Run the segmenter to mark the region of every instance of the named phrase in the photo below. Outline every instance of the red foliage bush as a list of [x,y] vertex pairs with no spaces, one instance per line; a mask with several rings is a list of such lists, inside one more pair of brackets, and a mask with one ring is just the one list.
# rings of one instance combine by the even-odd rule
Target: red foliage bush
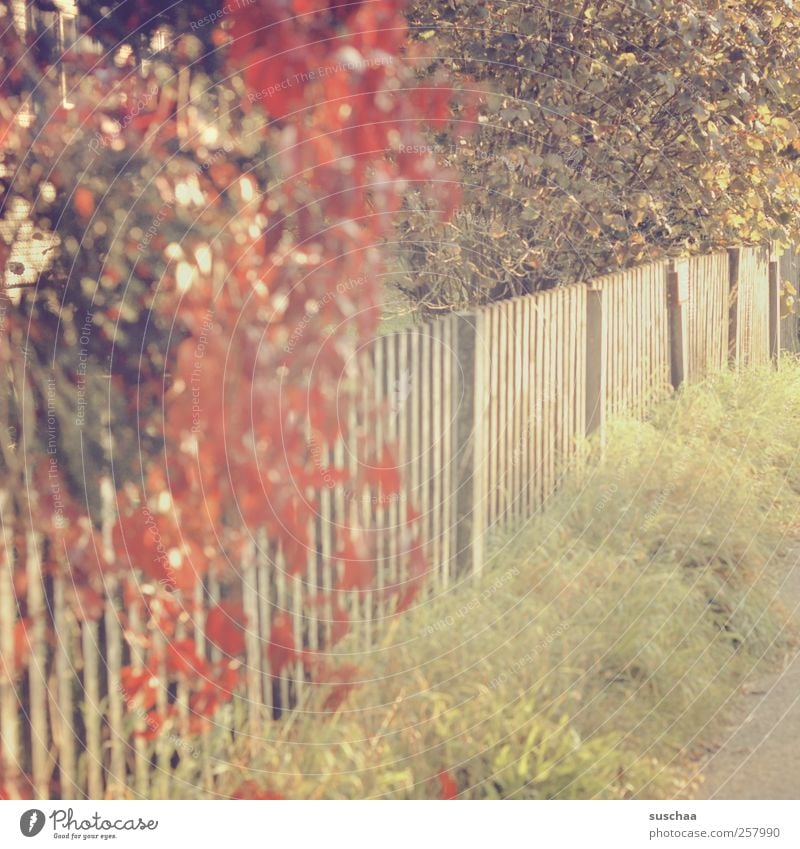
[[[406,25],[399,0],[356,3],[276,0],[241,6],[201,29],[193,26],[209,4],[124,3],[100,17],[89,3],[80,5],[108,49],[106,55],[26,53],[27,40],[9,26],[0,34],[0,95],[10,115],[33,102],[32,121],[0,119],[6,187],[3,216],[16,196],[29,204],[35,229],[55,232],[52,257],[20,299],[5,301],[0,367],[19,367],[18,351],[27,350],[16,397],[28,394],[41,417],[47,404],[46,382],[52,375],[59,391],[74,395],[90,368],[110,370],[105,408],[89,411],[98,421],[81,423],[81,439],[97,451],[77,457],[68,416],[59,411],[56,452],[31,432],[0,463],[14,495],[18,522],[44,539],[45,570],[51,575],[73,569],[72,600],[79,618],[99,618],[109,577],[122,580],[126,605],[120,616],[125,635],[131,636],[131,608],[138,606],[137,660],[122,673],[127,700],[153,712],[158,688],[180,679],[190,689],[192,711],[208,717],[237,687],[246,624],[235,564],[257,530],[282,549],[287,574],[297,574],[306,562],[308,516],[316,512],[323,473],[353,491],[371,484],[390,496],[400,485],[389,446],[370,446],[379,463],[351,480],[346,469],[322,467],[308,445],[329,446],[338,438],[352,397],[338,389],[355,345],[375,331],[382,259],[379,245],[390,233],[406,187],[444,177],[431,154],[401,155],[401,146],[421,148],[423,127],[448,121],[453,92],[443,79],[422,87],[405,55]],[[332,592],[334,642],[348,627],[339,592],[369,587],[374,581],[373,557],[359,529],[344,527],[339,538],[340,577]],[[63,457],[60,512],[30,509],[37,497],[21,484],[31,459]],[[275,615],[266,649],[274,675],[298,658],[311,665],[304,647],[296,645],[290,613]],[[212,664],[192,632],[198,583],[212,575],[225,598],[207,614],[204,634],[227,658]],[[157,25],[171,25],[171,49],[152,60],[150,74],[142,79],[135,60]],[[97,496],[97,479],[114,471],[118,517],[112,531]],[[413,585],[394,588],[401,608],[409,604],[425,571],[415,538],[409,548]],[[457,182],[438,179],[435,205],[449,214],[458,199]],[[189,104],[180,81],[193,73],[204,75],[207,88]],[[22,409],[5,406],[3,427],[26,428]],[[0,273],[9,280],[11,248],[0,239]],[[56,63],[64,75],[67,99],[50,71]],[[121,40],[136,48],[127,56],[112,48]],[[8,554],[24,564],[24,541]],[[156,633],[167,640],[166,655],[153,639]],[[44,482],[37,500],[47,506]],[[76,362],[76,343],[87,352]]]

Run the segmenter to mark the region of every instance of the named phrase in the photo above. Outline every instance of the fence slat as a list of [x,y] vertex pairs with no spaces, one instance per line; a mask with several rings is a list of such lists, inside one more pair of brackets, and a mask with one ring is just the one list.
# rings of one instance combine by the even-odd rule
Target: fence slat
[[498,427],[498,431],[501,438],[500,471],[501,494],[500,521],[501,527],[507,525],[510,519],[512,504],[511,460],[513,453],[513,409],[514,401],[513,388],[513,329],[512,320],[513,302],[507,300],[501,304],[501,331],[502,345],[499,381],[501,389],[501,398]]
[[[275,579],[276,589],[276,610],[278,615],[289,617],[291,612],[287,589],[287,577],[285,559],[282,549],[278,548],[276,554],[275,562],[276,566],[276,575]],[[290,696],[290,670],[288,666],[281,669],[274,669],[272,674],[278,678],[278,704],[281,715],[285,714],[291,707]],[[282,629],[279,639],[287,639]],[[288,646],[278,646],[279,650],[284,647],[288,650]]]
[[558,359],[560,352],[560,348],[558,344],[557,301],[557,292],[552,292],[548,298],[547,305],[547,318],[546,327],[548,358],[547,375],[545,389],[547,439],[545,503],[549,500],[553,492],[555,484],[555,459],[556,449],[557,407],[559,383],[559,372]]
[[532,333],[531,325],[532,311],[532,298],[526,297],[521,301],[523,313],[522,324],[521,367],[522,393],[519,401],[522,411],[522,427],[521,442],[519,446],[522,486],[521,509],[522,515],[527,518],[533,510],[531,494],[531,454],[530,447],[533,441],[533,433],[531,409],[531,367]]
[[499,386],[500,364],[500,306],[495,304],[488,309],[488,316],[490,324],[489,331],[490,369],[491,368],[489,387],[490,399],[490,443],[489,448],[490,454],[489,479],[490,495],[489,526],[494,529],[499,515],[499,476],[498,472],[499,464],[499,440],[498,433],[500,402]]
[[[110,758],[108,786],[112,796],[123,796],[127,784],[125,751],[127,742],[123,725],[123,701],[120,687],[123,651],[122,633],[119,615],[119,581],[110,571],[105,583],[106,602],[104,612],[108,710],[107,718],[110,741]],[[115,521],[115,496],[111,479],[105,474],[100,482],[102,551],[103,561],[110,566],[114,563],[114,551],[112,532]]]
[[536,331],[536,359],[534,365],[535,384],[534,389],[535,406],[534,419],[536,426],[536,509],[540,508],[544,502],[545,484],[545,441],[547,437],[547,425],[545,418],[544,388],[547,377],[547,362],[545,340],[545,299],[541,298],[535,301]]
[[56,740],[59,763],[60,787],[62,798],[79,798],[81,794],[77,781],[77,740],[74,724],[74,709],[73,688],[76,678],[76,671],[72,659],[72,644],[74,631],[73,618],[67,604],[64,575],[59,573],[53,578],[53,599],[55,631],[57,643],[55,651],[55,666],[57,693],[58,715],[53,731]]
[[[489,395],[489,362],[486,357],[489,351],[489,314],[484,311],[475,316],[475,329],[473,362],[475,371],[472,391],[473,397],[473,479],[472,494],[474,513],[471,534],[472,555],[471,570],[474,575],[482,572],[485,560],[486,531],[490,524],[487,517],[489,482],[489,470],[488,459],[490,448],[490,436],[485,406]],[[457,464],[457,448],[454,454],[454,466]],[[454,539],[458,529],[454,520]]]
[[27,633],[30,649],[30,656],[28,672],[30,706],[29,713],[31,744],[31,764],[33,785],[39,798],[46,799],[49,795],[49,781],[51,770],[49,747],[50,743],[47,710],[48,695],[47,676],[47,614],[43,582],[41,552],[41,541],[36,533],[29,531],[26,537],[26,553],[27,601],[29,623]]
[[444,435],[442,414],[443,402],[443,387],[442,383],[443,371],[444,341],[443,335],[444,323],[436,320],[431,327],[431,367],[429,372],[431,379],[430,393],[432,409],[432,425],[431,448],[429,454],[429,462],[431,466],[431,520],[430,527],[431,553],[436,579],[437,589],[445,586],[446,580],[444,575],[445,563],[443,557],[443,545],[444,527],[442,522],[443,488],[442,484],[443,464],[443,447]]
[[0,553],[0,743],[0,756],[4,774],[11,780],[19,774],[21,766],[21,739],[19,723],[19,708],[14,684],[15,676],[11,664],[15,654],[14,630],[17,619],[17,608],[13,576],[15,567],[13,542],[14,536],[13,504],[9,492],[3,488],[0,492],[0,531],[2,535],[2,549]]
[[[271,556],[272,547],[265,530],[261,529],[256,536],[257,553],[256,576],[257,609],[252,611],[252,615],[258,617],[258,639],[261,670],[261,681],[262,699],[269,715],[273,716],[276,708],[273,690],[272,674],[269,657],[266,651],[270,636],[272,624],[272,601],[274,594],[272,581],[275,570],[274,560]],[[324,553],[322,566],[323,576],[330,571],[330,559],[325,564]],[[325,487],[320,498],[330,498],[330,488]]]
[[[412,448],[409,443],[410,436],[409,419],[411,408],[410,402],[417,388],[413,384],[409,360],[410,343],[411,333],[403,333],[398,338],[398,384],[402,389],[402,402],[399,402],[396,412],[399,453],[398,461],[405,480],[408,480],[410,470],[413,459]],[[395,537],[399,537],[407,517],[413,490],[406,483],[405,500],[398,502],[397,523]],[[399,543],[396,555],[391,567],[390,580],[396,593],[401,577],[400,548]]]
[[258,587],[256,573],[257,548],[254,540],[250,538],[246,542],[242,556],[241,569],[243,586],[242,599],[247,625],[245,632],[246,684],[248,721],[251,734],[258,735],[260,723],[260,709],[262,689],[261,676],[261,650],[258,627]]
[[[134,787],[139,797],[146,798],[149,790],[149,764],[145,756],[146,744],[142,733],[145,729],[145,724],[141,716],[136,712],[133,725],[134,740],[133,744],[134,758]],[[131,636],[131,668],[136,673],[141,673],[143,668],[143,657],[138,645],[133,642],[135,635],[141,635],[143,631],[141,608],[141,602],[135,598],[128,606],[128,623]],[[123,691],[122,696],[127,709],[131,711],[133,707],[131,694]]]
[[[103,798],[103,775],[99,672],[99,625],[95,622],[85,620],[81,627],[83,672],[83,717],[85,729],[86,745],[84,756],[86,765],[88,797],[92,799]],[[159,693],[165,690],[163,679],[159,687]]]
[[[442,586],[445,590],[449,587],[452,577],[452,565],[454,529],[453,493],[454,481],[454,444],[455,432],[453,416],[454,389],[453,380],[454,359],[456,353],[454,336],[455,320],[451,315],[442,322],[442,345],[441,440],[442,446],[440,480],[440,495],[442,515],[442,533],[441,564]],[[477,368],[477,350],[473,356]]]
[[575,432],[577,437],[582,440],[586,433],[586,388],[587,346],[588,329],[587,324],[587,304],[588,290],[585,286],[576,291],[576,302],[577,318],[579,330],[576,345],[576,356],[577,360],[576,369],[576,427]]

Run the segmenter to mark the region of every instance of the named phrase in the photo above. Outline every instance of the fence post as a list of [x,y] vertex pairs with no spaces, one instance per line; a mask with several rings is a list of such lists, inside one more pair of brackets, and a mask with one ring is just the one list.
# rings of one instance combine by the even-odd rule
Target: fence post
[[586,297],[586,436],[599,430],[601,441],[604,435],[605,421],[606,376],[606,348],[604,338],[603,307],[604,288],[588,288]]
[[672,387],[676,389],[685,382],[689,374],[688,321],[688,313],[686,307],[689,297],[688,261],[672,261],[667,268],[667,285],[669,312],[670,354]]
[[729,365],[734,369],[738,367],[740,354],[739,333],[739,288],[740,270],[741,248],[736,247],[728,249],[729,264]]
[[459,313],[454,316],[453,342],[455,361],[453,386],[455,419],[454,461],[455,471],[455,566],[458,574],[479,573],[483,568],[486,524],[486,510],[485,403],[488,396],[484,371],[484,339],[485,315],[481,313]]
[[770,358],[776,367],[779,363],[781,347],[781,320],[780,297],[779,264],[779,254],[775,243],[771,243],[768,270],[769,294],[769,348]]

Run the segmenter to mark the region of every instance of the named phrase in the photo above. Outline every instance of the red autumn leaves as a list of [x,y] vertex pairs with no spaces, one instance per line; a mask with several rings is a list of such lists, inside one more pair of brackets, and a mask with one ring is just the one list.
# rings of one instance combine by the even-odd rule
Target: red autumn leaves
[[[159,737],[167,726],[176,726],[184,733],[199,733],[208,727],[208,721],[220,706],[231,701],[238,683],[238,663],[223,659],[213,664],[198,655],[193,640],[180,639],[167,642],[165,649],[151,650],[143,668],[126,667],[122,670],[119,690],[127,710],[138,717],[140,726],[135,735],[151,740]],[[169,682],[175,682],[188,692],[187,715],[183,715],[176,702],[168,702],[165,691]]]
[[241,604],[232,602],[222,602],[211,609],[206,618],[205,629],[206,635],[211,642],[227,655],[232,656],[243,654],[245,649],[244,627],[246,622],[246,618]]
[[450,772],[446,770],[442,770],[437,775],[437,779],[440,791],[440,798],[446,800],[451,800],[457,798],[459,792],[457,783]]
[[27,622],[23,619],[19,619],[15,624],[13,632],[13,640],[14,650],[12,658],[0,657],[0,671],[11,680],[15,680],[25,667],[27,662],[30,651],[30,644],[27,632]]
[[[185,689],[193,717],[209,717],[241,685],[248,630],[258,627],[245,616],[240,567],[246,544],[260,531],[283,554],[280,569],[290,578],[306,570],[311,540],[308,520],[319,512],[320,493],[333,485],[385,502],[399,495],[401,483],[391,446],[375,443],[354,473],[331,462],[326,453],[343,433],[360,387],[341,389],[353,353],[376,329],[383,263],[376,246],[389,236],[406,187],[416,183],[434,184],[441,175],[432,156],[401,154],[398,145],[421,146],[420,126],[447,120],[452,91],[444,84],[410,95],[419,82],[402,61],[407,29],[398,0],[298,0],[239,5],[208,31],[219,70],[214,85],[240,98],[241,113],[265,117],[245,146],[234,131],[216,153],[177,109],[175,81],[160,86],[95,55],[67,57],[78,73],[70,112],[55,88],[45,128],[35,142],[20,133],[11,147],[46,160],[41,170],[65,201],[60,223],[75,218],[86,233],[113,232],[112,213],[129,203],[138,214],[119,235],[131,265],[104,262],[99,281],[108,290],[124,289],[128,280],[152,281],[152,290],[135,303],[144,323],[169,325],[170,334],[141,349],[143,361],[157,353],[164,360],[129,387],[111,378],[128,403],[125,421],[159,447],[141,455],[141,474],[133,481],[118,480],[116,521],[110,532],[64,489],[64,525],[45,572],[71,576],[68,602],[79,619],[99,620],[108,607],[104,596],[111,576],[122,592],[122,609],[115,609],[129,644],[130,661],[120,682],[126,705],[149,718],[143,733],[156,737],[177,714],[171,695],[177,682]],[[338,516],[332,548],[335,569],[333,586],[306,601],[327,625],[327,651],[349,632],[348,596],[376,589],[377,547],[363,529]],[[286,610],[272,608],[268,633],[258,633],[271,675],[282,676],[297,663],[303,674],[331,684],[326,710],[337,710],[357,681],[356,669],[328,670],[303,642],[302,623]],[[410,510],[403,531],[411,580],[385,589],[403,610],[412,602],[427,571]],[[125,153],[159,165],[137,197],[127,174],[100,179]],[[92,343],[105,338],[110,361],[124,304],[116,303],[94,318]],[[120,19],[132,31],[148,23],[153,4],[145,1]],[[17,625],[14,674],[26,664],[25,622]],[[456,184],[440,183],[439,208],[453,207]],[[70,141],[70,154],[52,162],[53,144],[81,137],[82,147]],[[43,513],[39,532],[56,540],[52,516]],[[17,97],[20,80],[11,75],[0,97]],[[22,55],[7,32],[0,37],[7,56]],[[176,30],[175,70],[187,54]],[[218,585],[215,604],[204,593],[210,579]],[[126,190],[124,202],[112,192],[119,176]],[[98,21],[98,36],[115,28]],[[266,178],[255,164],[269,161]]]

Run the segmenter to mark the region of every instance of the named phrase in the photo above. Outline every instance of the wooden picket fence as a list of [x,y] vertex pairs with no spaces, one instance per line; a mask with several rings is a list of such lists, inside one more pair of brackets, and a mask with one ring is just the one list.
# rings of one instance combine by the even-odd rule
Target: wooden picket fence
[[[356,468],[367,428],[377,428],[376,441],[396,444],[404,484],[388,499],[378,490],[355,496],[338,483],[321,489],[318,515],[309,516],[308,564],[304,574],[289,576],[280,551],[258,536],[242,559],[241,578],[247,619],[244,703],[254,731],[301,700],[309,681],[299,661],[271,670],[264,647],[276,616],[290,612],[294,643],[315,650],[330,644],[340,616],[328,600],[336,571],[335,538],[337,523],[357,524],[375,539],[379,568],[373,588],[349,592],[345,612],[356,645],[367,651],[376,646],[395,610],[386,589],[408,581],[408,507],[416,509],[431,571],[423,587],[430,598],[482,569],[487,536],[539,511],[574,467],[583,437],[603,432],[608,417],[626,413],[644,416],[651,405],[681,383],[721,370],[776,361],[781,350],[799,350],[796,317],[780,317],[780,281],[800,282],[800,263],[795,253],[773,256],[768,248],[739,248],[675,262],[660,262],[575,285],[524,296],[380,337],[359,356],[363,409],[382,405],[385,413],[377,422],[353,407],[346,443],[319,447],[321,462]],[[42,576],[37,540],[29,538],[25,563],[12,562],[13,523],[0,499],[5,558],[0,570],[0,650],[6,659],[13,657],[17,608],[15,588],[24,584],[32,652],[24,676],[0,676],[0,734],[6,774],[22,767],[43,799],[56,792],[63,798],[170,794],[173,766],[187,756],[188,741],[162,733],[152,754],[145,755],[145,718],[119,684],[122,665],[142,668],[136,641],[143,608],[113,580],[105,583],[104,613],[98,621],[80,621],[65,602],[66,578]],[[211,578],[196,590],[191,627],[202,651],[213,661],[216,650],[204,637],[204,610],[220,599],[220,587]],[[182,703],[183,693],[161,691],[158,707]],[[213,788],[213,762],[205,751],[202,764],[209,788]],[[45,628],[48,616],[58,637],[55,645],[46,643]],[[105,515],[107,545],[112,515]],[[119,622],[125,608],[127,634]]]

